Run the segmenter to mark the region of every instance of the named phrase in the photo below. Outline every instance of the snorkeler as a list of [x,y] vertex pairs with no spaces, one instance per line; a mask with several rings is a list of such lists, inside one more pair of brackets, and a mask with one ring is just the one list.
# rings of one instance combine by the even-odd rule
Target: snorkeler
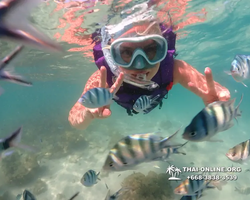
[[[95,41],[94,52],[94,56],[95,62],[99,69],[91,75],[86,84],[82,95],[93,88],[110,88],[110,92],[119,98],[112,99],[125,109],[129,115],[137,114],[139,110],[143,110],[144,113],[148,113],[157,106],[161,108],[163,101],[167,96],[173,85],[179,83],[186,88],[201,98],[206,106],[215,101],[226,101],[230,99],[230,94],[229,90],[213,80],[212,72],[210,68],[205,68],[205,76],[199,72],[193,67],[184,61],[175,59],[176,53],[175,47],[176,35],[172,30],[172,26],[167,26],[159,21],[148,11],[125,18],[121,23],[114,25],[104,26],[97,35],[101,36],[101,41]],[[68,119],[71,125],[79,129],[86,129],[93,119],[100,119],[109,117],[111,114],[110,105],[106,105],[98,108],[87,108],[77,101],[70,111]],[[98,101],[103,96],[97,95]]]

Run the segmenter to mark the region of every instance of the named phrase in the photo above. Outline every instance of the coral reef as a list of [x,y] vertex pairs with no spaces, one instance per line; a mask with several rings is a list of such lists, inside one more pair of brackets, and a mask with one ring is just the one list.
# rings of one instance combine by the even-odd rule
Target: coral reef
[[8,183],[16,182],[15,183],[22,181],[28,177],[33,171],[39,167],[40,167],[38,163],[37,156],[38,155],[32,154],[25,154],[18,151],[14,151],[14,153],[12,155],[5,158],[1,161],[0,166],[2,172],[5,180]]
[[152,171],[150,171],[147,176],[139,172],[137,173],[132,174],[125,178],[121,185],[122,185],[123,188],[128,188],[128,191],[125,192],[121,194],[120,198],[124,200],[153,200],[151,199],[158,200],[174,200],[174,196],[173,189],[170,184],[169,179],[168,181],[169,176],[166,174],[160,173],[162,174],[158,174]]

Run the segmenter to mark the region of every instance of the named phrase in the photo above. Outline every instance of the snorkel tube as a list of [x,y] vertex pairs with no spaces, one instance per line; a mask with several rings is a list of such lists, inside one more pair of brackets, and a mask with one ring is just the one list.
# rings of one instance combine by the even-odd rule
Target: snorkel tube
[[[135,6],[128,10],[121,12],[121,14],[125,14],[124,13],[135,9],[136,8],[140,8],[142,9],[122,20],[123,21],[116,25],[113,25],[105,26],[101,28],[101,35],[102,39],[101,44],[102,49],[105,59],[109,66],[113,74],[118,77],[121,72],[120,68],[114,62],[111,56],[111,53],[109,48],[111,39],[115,39],[133,27],[135,22],[148,20],[149,21],[153,20],[156,18],[152,15],[152,11],[151,8],[147,10],[148,6],[147,2]],[[124,74],[124,82],[135,86],[143,89],[152,90],[159,87],[159,85],[155,82],[150,80],[146,80],[145,77],[135,77],[128,74]]]

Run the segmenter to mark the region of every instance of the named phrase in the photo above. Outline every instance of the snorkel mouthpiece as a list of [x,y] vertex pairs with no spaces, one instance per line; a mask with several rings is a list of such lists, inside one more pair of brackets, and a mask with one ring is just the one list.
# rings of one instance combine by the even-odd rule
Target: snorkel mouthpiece
[[136,77],[126,74],[125,74],[124,78],[124,82],[125,82],[129,84],[133,85],[137,87],[139,87],[143,89],[146,89],[150,91],[155,89],[160,87],[159,86],[156,82],[150,80],[146,80],[146,74],[141,75],[141,74],[136,76]]
[[146,74],[145,73],[143,74],[137,74],[136,78],[142,80],[146,80]]

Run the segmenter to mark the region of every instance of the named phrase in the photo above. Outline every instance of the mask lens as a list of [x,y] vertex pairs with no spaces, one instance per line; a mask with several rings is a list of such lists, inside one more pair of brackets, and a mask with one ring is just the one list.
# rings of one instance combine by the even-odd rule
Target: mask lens
[[[134,50],[136,50],[127,46],[121,45],[120,45],[119,49],[116,51],[119,51],[120,54],[120,57],[124,63],[128,63],[127,64],[131,62],[132,57],[134,53]],[[119,55],[117,56],[118,58],[119,56]]]
[[145,53],[148,59],[148,60],[153,61],[155,58],[157,53],[158,47],[157,42],[153,40],[152,40],[151,44],[143,48],[143,50]]
[[159,36],[156,38],[150,38],[143,40],[137,38],[138,41],[136,41],[136,38],[131,39],[127,38],[123,40],[122,39],[118,39],[118,41],[114,41],[111,45],[111,55],[113,59],[116,64],[121,66],[127,68],[131,66],[135,58],[139,55],[143,56],[147,62],[151,65],[153,65],[163,60],[165,57],[167,53],[167,43],[163,37]]

